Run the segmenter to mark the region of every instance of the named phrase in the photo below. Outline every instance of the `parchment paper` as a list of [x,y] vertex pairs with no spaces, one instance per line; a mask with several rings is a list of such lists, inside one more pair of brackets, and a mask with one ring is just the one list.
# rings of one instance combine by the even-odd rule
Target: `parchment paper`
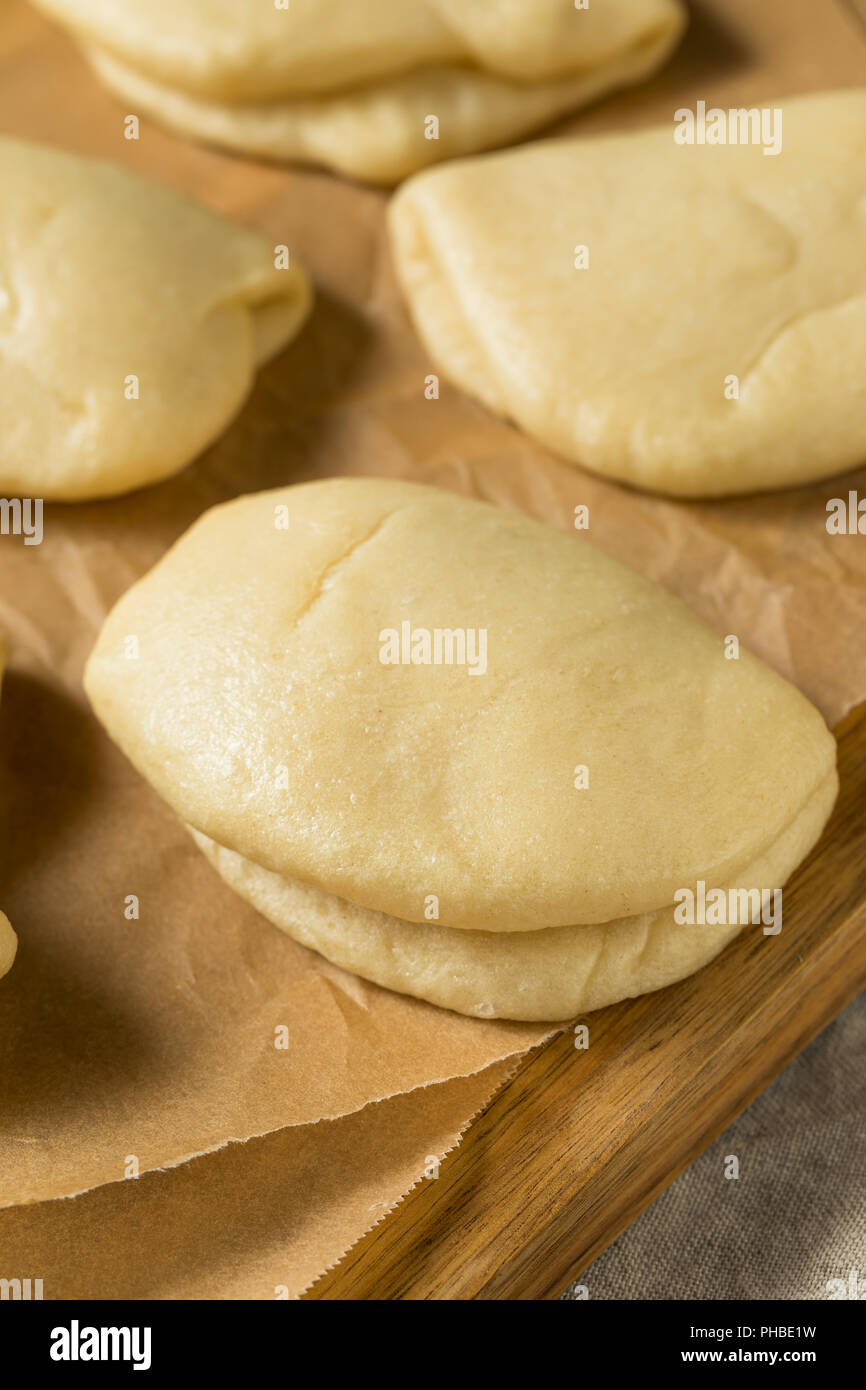
[[9,1208],[0,1213],[0,1262],[7,1276],[42,1278],[44,1299],[244,1298],[265,1300],[298,1296],[371,1227],[378,1224],[416,1182],[437,1181],[437,1161],[453,1147],[466,1120],[483,1106],[511,1068],[502,1062],[478,1076],[458,1079],[377,1103],[339,1120],[280,1131],[242,1146],[235,1145],[167,1172],[146,1174],[137,1181],[106,1185],[77,1198]]
[[[826,534],[825,501],[866,487],[866,473],[771,497],[689,506],[641,496],[571,468],[443,383],[439,401],[424,400],[428,364],[400,305],[383,235],[384,195],[319,173],[268,168],[187,145],[144,122],[138,143],[123,140],[123,110],[101,91],[70,45],[16,0],[0,14],[0,130],[111,158],[179,187],[288,244],[314,274],[319,299],[300,340],[266,369],[241,416],[212,450],[175,480],[117,501],[74,507],[46,506],[44,544],[34,548],[0,535],[0,623],[13,657],[0,713],[0,805],[6,818],[0,899],[21,937],[19,960],[0,988],[0,1203],[15,1205],[123,1180],[133,1157],[142,1172],[287,1126],[309,1126],[272,1139],[300,1155],[319,1145],[326,1164],[331,1127],[312,1122],[350,1114],[395,1095],[425,1124],[430,1084],[449,1107],[430,1128],[455,1136],[475,1111],[478,1092],[440,1085],[514,1056],[544,1035],[545,1029],[465,1019],[363,984],[299,948],[242,904],[210,871],[169,812],[103,736],[80,691],[81,668],[108,607],[206,507],[238,493],[341,472],[403,476],[469,492],[569,529],[577,504],[590,506],[590,539],[680,594],[722,633],[733,633],[811,695],[831,724],[866,695],[866,555],[861,537]],[[864,81],[864,50],[853,9],[801,0],[755,6],[746,0],[702,4],[682,52],[659,78],[561,127],[580,132],[669,120],[674,107],[696,101],[750,104],[794,91]],[[287,1226],[282,1234],[287,1283],[302,1288],[312,1264]],[[211,1164],[241,1162],[257,1146],[248,1144],[190,1166],[179,1190],[193,1191]],[[360,1234],[358,1213],[334,1220],[329,1251]],[[171,1274],[171,1288],[203,1288],[189,1251],[190,1271]],[[330,1194],[336,1214],[350,1195],[348,1175]],[[410,1169],[396,1166],[381,1190],[394,1193]],[[290,1049],[274,1049],[274,1027],[289,1027]],[[123,915],[129,894],[141,904],[137,921]]]

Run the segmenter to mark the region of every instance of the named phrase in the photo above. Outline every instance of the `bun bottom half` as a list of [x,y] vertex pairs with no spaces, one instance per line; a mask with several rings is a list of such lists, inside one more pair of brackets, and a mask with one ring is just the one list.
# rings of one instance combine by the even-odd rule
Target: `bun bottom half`
[[[714,958],[748,923],[682,925],[675,920],[675,905],[657,911],[598,924],[553,927],[524,932],[499,932],[456,929],[434,923],[415,923],[365,908],[269,870],[220,845],[190,825],[193,839],[226,883],[273,924],[332,963],[381,986],[469,1016],[543,1022],[562,1022],[627,998],[657,990],[691,975]],[[834,768],[778,838],[728,887],[732,889],[780,889],[819,838],[837,795],[838,779]]]

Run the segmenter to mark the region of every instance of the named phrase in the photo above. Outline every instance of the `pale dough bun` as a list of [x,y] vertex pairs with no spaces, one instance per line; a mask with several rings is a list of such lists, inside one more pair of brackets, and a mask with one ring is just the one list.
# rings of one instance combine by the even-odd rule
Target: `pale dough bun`
[[[570,0],[508,0],[490,7],[470,6],[451,0],[379,0],[371,5],[352,0],[293,0],[289,11],[277,11],[269,2],[251,8],[226,0],[216,8],[211,0],[154,0],[129,6],[124,0],[40,0],[44,9],[71,27],[103,82],[137,114],[147,114],[181,133],[253,156],[318,163],[371,182],[393,183],[428,164],[515,140],[610,91],[642,80],[668,57],[686,23],[680,0],[610,0],[580,12]],[[427,138],[429,117],[439,120],[438,138]]]
[[[566,78],[529,84],[515,82],[478,69],[454,66],[433,66],[371,84],[323,96],[257,104],[232,105],[199,99],[154,81],[102,51],[90,47],[86,54],[103,83],[132,109],[149,116],[181,134],[241,153],[274,160],[314,163],[367,182],[392,185],[429,164],[515,141],[574,109],[587,104],[614,89],[639,80],[658,65],[670,46],[665,43],[663,52],[657,47],[629,52],[602,68]],[[432,112],[440,121],[438,139],[425,137],[425,121]]]
[[[63,500],[113,496],[161,479],[181,469],[219,435],[241,406],[250,389],[257,365],[295,336],[310,309],[311,293],[306,274],[295,264],[278,270],[272,242],[149,180],[119,168],[37,145],[0,137],[0,318],[4,324],[0,363],[0,492]],[[138,378],[138,399],[128,399],[129,377]]]
[[[0,910],[0,977],[6,974],[13,964],[17,949],[17,937],[7,917]],[[0,636],[0,685],[1,685],[7,657],[4,642]]]
[[6,974],[10,969],[14,961],[17,950],[17,937],[7,917],[0,911],[0,977]]
[[[746,652],[728,661],[724,642],[677,600],[579,537],[482,503],[416,484],[374,479],[334,479],[241,498],[207,512],[110,613],[86,669],[86,689],[107,731],[185,823],[265,869],[389,916],[423,924],[429,895],[437,897],[442,926],[502,933],[604,922],[667,908],[679,887],[728,885],[763,856],[835,776],[835,743],[818,713],[798,691]],[[382,665],[381,634],[406,622],[414,629],[483,629],[487,634],[487,673],[472,675],[466,665]],[[589,788],[574,788],[577,767],[588,768]],[[139,640],[136,659],[125,656],[130,634]]]
[[94,45],[151,79],[192,95],[223,102],[257,102],[348,87],[403,72],[424,63],[457,60],[465,53],[465,43],[441,21],[436,3],[420,0],[290,0],[288,10],[279,10],[270,0],[86,0],[34,0],[38,8],[70,29],[81,42]]
[[[809,482],[861,464],[866,456],[866,254],[866,89],[851,89],[783,102],[781,153],[766,156],[759,145],[676,145],[673,123],[635,134],[545,142],[419,174],[400,190],[391,203],[390,224],[395,264],[416,326],[434,364],[475,397],[575,463],[640,488],[691,497],[747,493]],[[577,246],[588,248],[589,267],[574,268]]]
[[270,0],[250,5],[249,0],[97,0],[36,0],[37,7],[67,26],[83,41],[95,45],[144,74],[177,90],[223,102],[261,102],[301,94],[332,92],[444,62],[476,67],[519,81],[532,82],[584,72],[679,36],[686,19],[678,0],[608,0],[577,11],[573,0],[505,0],[473,5],[457,0],[292,0],[282,11]]
[[[529,1021],[559,1021],[664,987],[700,969],[743,929],[743,925],[683,925],[675,922],[673,906],[648,914],[592,926],[563,926],[528,932],[459,931],[432,923],[416,924],[362,908],[293,880],[276,875],[192,830],[193,838],[229,886],[287,934],[339,966],[378,984],[464,1014]],[[780,888],[818,838],[835,800],[838,785],[835,773],[827,777],[777,842],[728,887]],[[760,933],[761,924],[746,928]]]

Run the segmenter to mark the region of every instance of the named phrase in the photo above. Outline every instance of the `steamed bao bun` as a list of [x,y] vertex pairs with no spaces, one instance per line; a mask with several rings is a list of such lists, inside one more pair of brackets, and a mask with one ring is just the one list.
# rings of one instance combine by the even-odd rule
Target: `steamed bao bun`
[[7,917],[0,911],[0,977],[6,974],[13,964],[17,950],[17,937]]
[[391,184],[431,162],[509,142],[612,91],[644,79],[665,61],[682,34],[687,15],[679,0],[608,0],[578,11],[571,0],[486,0],[478,5],[452,0],[298,0],[279,8],[269,0],[70,0],[36,0],[42,10],[72,30],[101,80],[133,110],[150,116],[185,135],[253,155],[323,164],[357,178]]
[[[670,595],[580,539],[498,508],[419,485],[374,479],[335,479],[237,499],[206,513],[110,613],[85,672],[88,695],[110,735],[174,809],[227,882],[291,936],[369,980],[468,1014],[532,1020],[562,1019],[680,979],[713,957],[740,927],[680,926],[674,920],[675,893],[694,886],[778,888],[815,843],[836,796],[835,745],[819,714],[799,692],[746,652],[729,662],[721,640]],[[407,624],[413,632],[448,629],[487,634],[486,671],[474,676],[466,664],[383,664],[383,637]],[[124,660],[124,637],[138,635],[140,659]],[[588,769],[588,786],[575,787],[577,766]]]
[[0,322],[4,327],[0,355],[0,492],[67,501],[113,496],[162,479],[183,468],[224,430],[249,394],[256,368],[295,336],[309,311],[311,293],[306,275],[295,265],[280,269],[270,241],[151,181],[111,165],[0,136]]
[[778,153],[760,144],[676,144],[670,123],[634,133],[542,142],[420,173],[392,199],[389,222],[394,261],[409,309],[432,364],[472,396],[575,464],[637,488],[683,497],[715,497],[802,485],[859,466],[866,460],[866,401],[862,365],[866,357],[866,87],[810,95],[782,103]]

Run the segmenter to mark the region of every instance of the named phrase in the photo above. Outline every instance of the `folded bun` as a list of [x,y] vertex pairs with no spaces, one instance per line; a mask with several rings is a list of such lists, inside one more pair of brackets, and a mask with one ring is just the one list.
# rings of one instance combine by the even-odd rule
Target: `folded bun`
[[[418,485],[375,479],[336,479],[241,498],[206,513],[110,613],[86,669],[86,691],[109,733],[210,852],[230,876],[286,926],[304,888],[331,898],[309,897],[309,913],[339,912],[346,931],[378,942],[335,954],[317,926],[296,933],[370,978],[382,978],[383,967],[363,962],[387,950],[418,959],[428,938],[437,951],[462,933],[490,937],[483,949],[520,964],[536,935],[549,963],[551,928],[621,931],[622,921],[669,911],[680,888],[736,886],[766,860],[785,877],[813,844],[836,796],[835,744],[818,713],[799,692],[746,652],[727,660],[725,644],[677,600],[582,539],[483,503]],[[664,947],[676,979],[704,949],[690,947],[682,957]],[[413,966],[382,981],[412,993]],[[287,882],[281,905],[270,875]]]
[[292,263],[284,269],[271,242],[158,184],[114,166],[37,145],[0,137],[0,307],[6,310],[0,359],[0,409],[7,424],[0,435],[0,492],[66,501],[112,496],[160,480],[186,465],[222,432],[247,398],[258,365],[296,335],[309,310],[311,294],[306,274]]

